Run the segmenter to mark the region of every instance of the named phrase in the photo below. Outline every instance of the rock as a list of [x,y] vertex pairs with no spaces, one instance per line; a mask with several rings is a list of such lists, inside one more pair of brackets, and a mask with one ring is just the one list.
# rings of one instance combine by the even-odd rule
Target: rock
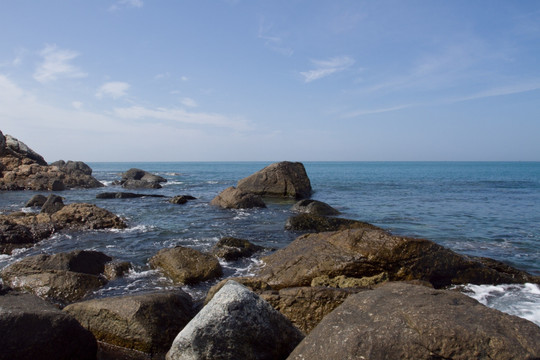
[[294,204],[291,210],[296,212],[305,213],[323,216],[331,216],[340,214],[340,212],[329,205],[323,202],[315,200],[307,199],[303,199]]
[[155,269],[157,268],[161,270],[176,283],[185,284],[192,284],[216,278],[222,275],[222,269],[218,261],[213,255],[202,253],[194,249],[179,246],[174,248],[162,249],[148,261],[150,266]]
[[301,342],[288,359],[326,359],[416,359],[535,359],[540,357],[540,327],[526,320],[491,309],[458,292],[429,289],[425,287],[399,283],[391,283],[372,290],[349,296],[343,304],[323,319],[319,325]]
[[78,320],[84,327],[92,332],[97,340],[118,346],[144,352],[150,354],[154,357],[160,353],[162,357],[169,349],[175,337],[195,315],[194,307],[190,296],[182,290],[177,290],[173,292],[161,292],[138,295],[131,295],[90,300],[69,305],[63,310]]
[[63,160],[59,160],[49,165],[58,167],[62,170],[69,173],[77,172],[81,172],[82,174],[91,175],[92,175],[92,169],[85,163],[81,161],[73,161],[69,160],[67,163]]
[[179,196],[175,196],[169,200],[170,203],[175,204],[184,204],[191,200],[195,200],[196,198],[192,196],[188,195],[177,195]]
[[213,247],[211,251],[213,255],[224,259],[227,261],[233,261],[245,257],[250,257],[255,253],[264,249],[263,247],[251,243],[247,240],[230,237],[224,237],[217,242]]
[[248,288],[259,295],[266,291],[271,291],[272,289],[267,283],[259,278],[250,276],[244,277],[235,277],[224,279],[217,283],[216,285],[212,286],[208,292],[204,302],[204,305],[208,304],[216,293],[230,280],[234,281]]
[[199,313],[184,328],[175,339],[166,357],[167,360],[188,359],[213,359],[217,360],[228,359],[285,359],[303,337],[302,333],[291,324],[285,317],[275,310],[266,302],[245,287],[233,281],[229,281]]
[[224,190],[212,200],[210,204],[214,206],[218,206],[227,209],[257,208],[265,208],[266,205],[260,196],[250,193],[242,191],[233,187],[229,187]]
[[0,296],[0,341],[0,359],[11,359],[70,360],[74,359],[89,360],[96,360],[97,344],[95,338],[89,331],[85,329],[70,315],[61,311],[32,294],[21,294],[12,292]]
[[158,183],[156,182],[151,182],[142,180],[128,180],[122,183],[122,187],[123,187],[127,189],[159,189],[163,187]]
[[326,275],[330,278],[341,276],[356,278],[368,277],[386,272],[390,280],[395,281],[421,280],[430,282],[436,288],[457,284],[487,284],[539,282],[538,278],[518,270],[510,272],[492,268],[473,258],[458,254],[428,240],[393,236],[383,231],[375,230],[354,229],[335,232],[308,234],[299,237],[286,247],[262,259],[265,265],[259,270],[258,276],[272,287],[276,289],[291,287],[309,286],[314,278]]
[[41,208],[45,203],[47,201],[47,197],[43,196],[45,195],[38,194],[36,195],[34,195],[25,205],[25,207],[37,207]]
[[55,224],[58,227],[62,229],[74,229],[78,230],[93,229],[91,230],[112,228],[123,229],[127,227],[124,221],[116,215],[109,211],[91,204],[78,203],[68,205],[51,215],[51,219]]
[[32,150],[22,142],[8,135],[4,136],[2,134],[0,142],[0,190],[35,190],[42,191],[46,190],[59,191],[74,188],[91,188],[105,186],[88,173],[90,169],[86,164],[78,162],[59,163],[49,166],[43,158]]
[[382,229],[371,224],[355,220],[340,218],[329,217],[308,213],[291,216],[287,221],[285,227],[286,230],[298,231],[315,232],[335,231],[349,229],[375,229],[382,230]]
[[271,196],[295,198],[300,199],[309,197],[312,192],[311,184],[306,172],[303,164],[299,162],[281,162],[272,164],[257,172],[237,182],[237,188],[242,191],[264,196]]
[[294,324],[298,328],[306,334],[309,334],[319,323],[323,318],[344,302],[349,295],[362,291],[361,289],[341,289],[321,287],[298,287],[294,288],[288,288],[277,291],[265,291],[259,294],[259,295]]
[[381,283],[388,281],[388,275],[385,271],[381,273],[373,276],[357,278],[351,277],[347,277],[342,275],[332,278],[326,275],[321,276],[314,278],[311,282],[312,287],[322,286],[326,287],[343,288],[368,288]]
[[122,277],[128,272],[132,269],[132,265],[130,262],[122,261],[116,261],[112,260],[114,261],[107,262],[104,267],[103,273],[106,279],[110,281]]
[[21,217],[13,215],[0,215],[0,253],[11,254],[14,249],[31,247],[36,243],[48,237],[56,231],[53,222],[45,223],[40,223],[33,221],[27,220],[27,218],[35,219],[37,215],[24,214]]
[[105,263],[112,260],[109,256],[97,251],[85,251],[78,250],[67,253],[60,253],[53,255],[44,254],[26,257],[2,270],[0,274],[4,282],[15,289],[29,291],[43,298],[62,304],[70,303],[81,299],[90,292],[104,285],[106,281],[101,275],[104,271]]
[[144,194],[125,192],[103,192],[105,193],[100,193],[96,195],[97,200],[98,199],[128,199],[135,198],[148,197],[161,198],[165,197],[164,195],[150,194]]
[[42,214],[43,213],[52,214],[60,210],[65,206],[63,202],[63,198],[59,196],[52,194],[48,196],[46,201],[43,205],[41,209]]
[[120,183],[122,187],[131,189],[144,188],[158,189],[162,186],[158,183],[167,182],[167,180],[161,176],[155,175],[140,169],[132,168],[122,174],[122,179],[121,177]]

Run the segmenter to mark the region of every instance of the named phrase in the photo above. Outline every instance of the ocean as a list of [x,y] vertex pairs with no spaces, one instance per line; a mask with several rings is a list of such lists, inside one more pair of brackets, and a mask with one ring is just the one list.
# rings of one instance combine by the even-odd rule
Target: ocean
[[[426,238],[460,253],[496,259],[533,274],[540,275],[540,162],[303,162],[314,189],[312,198],[325,202],[338,209],[342,217],[368,222],[386,229],[396,235]],[[210,206],[210,202],[220,191],[264,167],[271,162],[219,162],[127,163],[90,163],[95,177],[108,187],[97,189],[65,191],[57,194],[65,197],[65,203],[78,202],[93,203],[126,218],[129,226],[127,230],[110,230],[63,234],[57,234],[29,249],[19,250],[13,255],[0,255],[0,269],[28,255],[84,249],[100,250],[117,259],[133,263],[134,268],[126,277],[111,282],[95,293],[91,297],[102,297],[175,287],[170,281],[148,267],[148,259],[161,249],[178,245],[188,246],[201,250],[208,250],[223,236],[236,236],[268,248],[267,253],[285,246],[300,234],[284,230],[286,219],[293,214],[290,209],[295,200],[269,200],[267,209],[225,210]],[[489,306],[531,320],[540,326],[540,288],[536,285],[467,285],[462,291]],[[125,190],[111,183],[120,178],[119,174],[134,166],[165,177],[168,181],[161,190]],[[97,194],[106,191],[126,191],[171,196],[192,195],[198,199],[182,205],[169,204],[164,198],[96,199]],[[0,212],[5,213],[21,210],[27,200],[39,192],[20,191],[16,192],[0,192]],[[260,261],[256,257],[233,262],[221,262],[226,276],[242,276],[251,274]],[[201,298],[215,281],[183,288],[197,298]]]

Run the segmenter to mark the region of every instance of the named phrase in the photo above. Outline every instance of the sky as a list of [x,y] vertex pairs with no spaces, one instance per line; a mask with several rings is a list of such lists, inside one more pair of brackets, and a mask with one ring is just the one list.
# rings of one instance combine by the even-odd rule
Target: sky
[[540,1],[456,0],[340,1],[304,0],[69,0],[2,1],[0,8],[0,130],[17,138],[49,160],[110,161],[540,161]]

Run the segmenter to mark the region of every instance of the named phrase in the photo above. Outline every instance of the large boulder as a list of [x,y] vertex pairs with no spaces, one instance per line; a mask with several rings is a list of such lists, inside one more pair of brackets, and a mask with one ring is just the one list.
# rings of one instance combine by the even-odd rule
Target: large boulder
[[191,297],[181,289],[173,292],[162,292],[104,298],[85,301],[69,305],[63,310],[76,318],[84,327],[92,332],[97,340],[110,344],[150,354],[152,358],[163,357],[170,347],[175,337],[195,315],[195,311]]
[[167,180],[162,177],[137,168],[131,168],[122,174],[121,179],[119,183],[125,188],[132,189],[144,188],[153,189],[157,189],[161,188],[160,183],[167,182]]
[[474,258],[458,254],[428,240],[393,236],[381,230],[354,229],[334,232],[307,234],[299,237],[286,247],[262,259],[265,265],[259,272],[259,276],[275,289],[288,287],[309,286],[314,278],[325,276],[332,278],[343,276],[354,278],[369,277],[387,272],[389,280],[421,280],[430,282],[433,286],[438,288],[456,284],[487,284],[539,282],[539,278],[515,269],[510,270],[500,266],[494,267]]
[[80,203],[74,203],[65,206],[60,210],[51,215],[52,222],[59,228],[63,229],[86,230],[90,229],[94,230],[99,229],[107,229],[112,228],[123,229],[127,227],[126,223],[121,218],[109,211],[92,204]]
[[176,283],[185,284],[194,284],[199,282],[213,279],[222,275],[222,269],[217,258],[210,254],[203,253],[187,247],[177,246],[178,247],[163,249],[161,250],[149,260],[150,266],[155,269],[159,269],[163,272]]
[[306,232],[315,232],[336,231],[348,229],[371,229],[382,230],[382,229],[374,225],[367,223],[361,221],[341,218],[329,217],[319,215],[310,213],[303,213],[301,214],[295,215],[288,218],[285,227],[286,230]]
[[47,198],[44,204],[42,205],[41,210],[42,213],[52,214],[60,210],[65,206],[62,197],[52,194],[47,197]]
[[240,239],[232,237],[224,237],[219,240],[211,249],[212,254],[227,261],[233,261],[242,258],[251,256],[257,252],[264,250],[264,248],[260,246],[254,244],[244,239]]
[[32,294],[22,294],[14,292],[9,292],[0,296],[0,359],[41,360],[70,360],[74,359],[87,360],[96,360],[97,345],[96,340],[92,334],[81,326],[73,317]]
[[245,178],[238,181],[237,188],[242,191],[264,196],[269,196],[295,198],[300,199],[309,197],[312,192],[311,184],[306,172],[303,164],[299,162],[289,162],[285,161],[272,164],[257,172]]
[[323,216],[329,216],[338,215],[341,213],[331,206],[323,202],[316,200],[307,199],[303,199],[294,204],[291,210],[301,213],[306,213]]
[[540,359],[540,327],[526,320],[488,308],[459,292],[436,290],[425,287],[399,283],[391,283],[372,290],[349,296],[343,304],[327,316],[322,321],[300,344],[287,359],[331,360],[336,359],[412,359],[416,360],[427,359]]
[[243,191],[231,186],[231,187],[225,189],[211,201],[210,205],[217,206],[227,209],[259,208],[265,208],[266,205],[260,196],[247,192]]
[[4,135],[0,133],[0,190],[41,190],[58,191],[73,188],[92,188],[105,186],[100,182],[91,176],[91,170],[86,164],[79,162],[58,162],[53,165],[48,165],[41,155],[38,154],[22,142],[8,135]]
[[274,309],[265,301],[245,287],[233,281],[229,281],[178,335],[175,339],[165,359],[171,360],[188,359],[213,359],[218,360],[247,359],[265,359],[274,360],[285,359],[303,337],[302,333],[289,322],[284,316]]
[[0,272],[1,277],[6,284],[15,289],[29,291],[41,297],[60,304],[67,304],[81,299],[91,292],[103,286],[107,282],[103,274],[106,263],[113,259],[101,252],[76,250],[68,253],[60,253],[52,255],[41,254],[27,257],[7,267]]

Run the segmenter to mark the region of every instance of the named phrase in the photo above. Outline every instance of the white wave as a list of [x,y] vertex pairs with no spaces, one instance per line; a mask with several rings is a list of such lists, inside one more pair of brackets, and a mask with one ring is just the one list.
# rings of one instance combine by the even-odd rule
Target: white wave
[[487,306],[509,314],[524,318],[540,326],[540,288],[537,284],[528,283],[524,284],[483,285],[475,285],[471,284],[467,285],[463,288],[463,292],[467,295],[475,299],[481,303]]
[[108,181],[103,180],[99,181],[105,186],[108,187],[106,186],[110,186],[112,185],[114,181]]
[[115,233],[126,233],[137,232],[144,233],[149,232],[155,229],[155,226],[151,225],[145,225],[141,224],[129,228],[123,229],[107,229],[106,231],[112,232]]
[[9,259],[11,256],[6,254],[0,254],[0,261]]
[[181,185],[185,183],[181,181],[169,181],[165,183],[160,184],[164,187],[174,185]]
[[220,182],[216,181],[214,181],[210,180],[205,182],[208,184],[217,184]]

